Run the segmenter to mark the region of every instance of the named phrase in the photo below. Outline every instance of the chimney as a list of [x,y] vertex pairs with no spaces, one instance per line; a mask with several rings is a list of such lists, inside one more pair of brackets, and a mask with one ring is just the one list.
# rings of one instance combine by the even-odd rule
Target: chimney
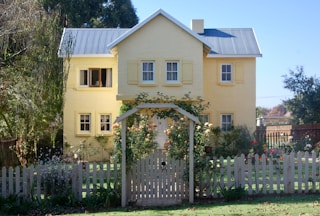
[[192,20],[191,21],[191,30],[192,30],[197,33],[200,34],[204,33],[204,20],[202,19],[194,19]]

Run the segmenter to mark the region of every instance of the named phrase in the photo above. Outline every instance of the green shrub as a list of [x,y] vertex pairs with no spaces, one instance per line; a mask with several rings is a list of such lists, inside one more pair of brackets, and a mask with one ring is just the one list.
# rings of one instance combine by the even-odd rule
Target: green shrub
[[28,214],[28,213],[33,206],[33,203],[22,199],[17,195],[10,195],[10,196],[6,198],[0,197],[0,215],[24,215]]
[[95,186],[95,187],[91,192],[89,196],[90,197],[85,198],[83,201],[84,206],[91,210],[103,207],[107,208],[120,206],[121,200],[121,193],[120,191],[110,187],[106,188],[100,187]]
[[244,196],[248,193],[247,192],[244,188],[244,187],[239,186],[235,187],[234,186],[227,188],[225,187],[221,189],[221,193],[223,197],[227,202],[232,201],[239,200]]

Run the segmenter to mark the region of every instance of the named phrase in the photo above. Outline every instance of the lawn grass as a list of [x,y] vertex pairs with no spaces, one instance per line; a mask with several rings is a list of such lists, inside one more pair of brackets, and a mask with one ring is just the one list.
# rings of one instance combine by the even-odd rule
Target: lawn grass
[[136,207],[109,209],[104,212],[85,212],[82,214],[69,214],[68,216],[84,215],[101,216],[105,215],[124,216],[136,215],[143,216],[153,216],[168,215],[172,216],[177,215],[181,216],[194,215],[254,215],[273,215],[277,216],[288,215],[296,216],[305,215],[315,215],[320,216],[320,195],[312,195],[305,195],[279,196],[269,196],[257,198],[249,198],[244,200],[232,202],[221,202],[205,203],[201,202],[192,205],[188,204],[182,205],[181,206],[167,207],[140,208]]

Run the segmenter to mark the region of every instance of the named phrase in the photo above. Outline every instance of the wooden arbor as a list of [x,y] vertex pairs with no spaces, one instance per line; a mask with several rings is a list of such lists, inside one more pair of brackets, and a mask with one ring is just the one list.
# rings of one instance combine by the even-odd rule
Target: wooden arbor
[[121,122],[121,134],[122,146],[121,177],[122,184],[121,189],[121,203],[122,207],[125,207],[127,198],[126,189],[126,184],[127,180],[126,173],[126,122],[128,117],[142,109],[172,109],[176,110],[176,111],[189,119],[189,177],[189,203],[194,203],[194,123],[200,123],[199,119],[195,116],[184,110],[172,103],[141,103],[141,104],[128,111],[120,116],[116,118],[115,123]]

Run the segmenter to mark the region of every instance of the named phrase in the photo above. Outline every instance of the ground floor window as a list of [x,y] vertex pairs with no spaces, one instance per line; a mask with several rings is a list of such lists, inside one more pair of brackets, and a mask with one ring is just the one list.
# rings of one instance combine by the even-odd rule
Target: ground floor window
[[100,128],[101,132],[110,132],[111,130],[111,115],[107,114],[101,114],[100,117]]
[[90,132],[91,128],[91,115],[89,114],[80,114],[80,131],[83,132]]
[[209,114],[200,114],[199,116],[199,120],[202,124],[203,123],[209,122]]

